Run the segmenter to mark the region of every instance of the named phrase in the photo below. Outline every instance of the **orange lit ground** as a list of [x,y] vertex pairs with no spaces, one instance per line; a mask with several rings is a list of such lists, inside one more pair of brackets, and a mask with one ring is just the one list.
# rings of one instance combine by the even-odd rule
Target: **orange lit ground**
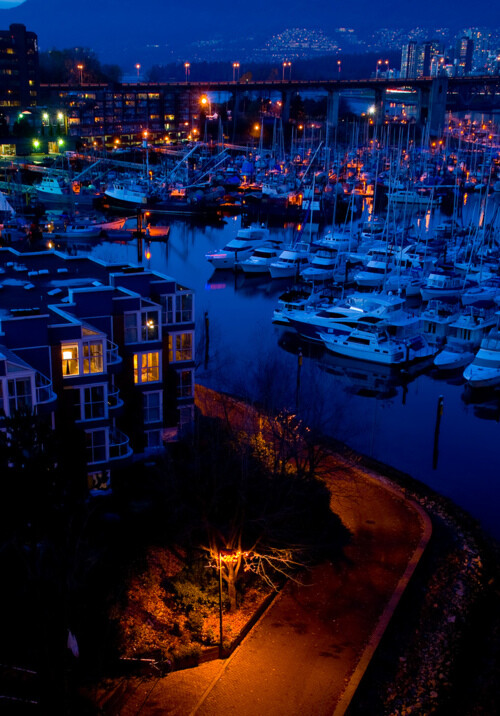
[[[345,551],[346,561],[340,566],[322,565],[312,570],[305,585],[289,584],[241,645],[227,661],[217,660],[192,669],[175,672],[160,680],[122,682],[116,692],[116,683],[107,694],[101,693],[98,699],[104,714],[155,714],[185,716],[189,714],[221,716],[237,713],[242,716],[317,716],[343,713],[366,667],[407,581],[430,535],[430,526],[425,514],[377,476],[332,454],[328,464],[329,482],[332,494],[332,507],[352,533],[352,541]],[[197,389],[197,404],[205,412],[220,411],[220,405],[206,389]],[[231,403],[231,421],[248,425],[249,413],[241,403]]]

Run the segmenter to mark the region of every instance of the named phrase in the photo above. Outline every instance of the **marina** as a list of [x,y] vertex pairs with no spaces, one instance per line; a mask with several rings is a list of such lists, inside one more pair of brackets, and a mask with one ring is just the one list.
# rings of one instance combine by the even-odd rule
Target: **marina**
[[[57,179],[64,205],[51,204],[26,219],[6,207],[2,243],[22,250],[56,250],[69,255],[87,255],[105,263],[127,262],[174,277],[194,290],[197,326],[196,381],[271,408],[296,411],[312,428],[360,452],[406,472],[464,506],[496,537],[500,489],[490,478],[498,459],[495,448],[500,418],[497,335],[498,258],[500,254],[499,193],[492,190],[500,173],[499,150],[484,146],[478,184],[466,184],[475,158],[450,133],[441,151],[405,147],[402,132],[396,148],[380,136],[377,148],[353,145],[324,152],[321,144],[290,162],[200,146],[188,147],[169,164],[155,164],[152,178],[139,166],[131,176],[129,166],[93,178],[91,186],[101,193],[92,210],[67,197],[73,184]],[[117,188],[128,197],[120,209],[107,200]],[[435,409],[439,401],[445,406],[440,428],[436,435]],[[143,186],[138,200],[134,186]],[[26,277],[26,289],[36,285]],[[184,183],[177,180],[183,167]]]

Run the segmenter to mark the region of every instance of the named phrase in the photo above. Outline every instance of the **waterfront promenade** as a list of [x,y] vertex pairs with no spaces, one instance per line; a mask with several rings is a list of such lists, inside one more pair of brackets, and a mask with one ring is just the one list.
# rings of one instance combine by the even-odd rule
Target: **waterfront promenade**
[[[340,565],[323,564],[308,572],[303,584],[289,583],[263,615],[257,624],[229,659],[210,662],[192,669],[175,672],[160,680],[129,685],[101,703],[102,712],[108,714],[167,714],[173,716],[225,716],[237,712],[245,716],[276,715],[299,716],[341,716],[348,705],[431,535],[430,520],[422,509],[404,497],[403,493],[379,476],[334,454],[327,458],[323,472],[332,493],[331,505],[353,536],[344,551],[345,559]],[[228,400],[221,403],[211,391],[197,388],[197,406],[206,414],[223,413],[235,427],[249,429],[257,415],[240,403]]]

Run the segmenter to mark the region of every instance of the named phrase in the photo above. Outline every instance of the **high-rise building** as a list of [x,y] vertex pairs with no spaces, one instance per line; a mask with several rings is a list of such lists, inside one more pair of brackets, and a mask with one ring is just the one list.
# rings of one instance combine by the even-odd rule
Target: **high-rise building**
[[413,78],[416,76],[417,68],[417,43],[414,41],[410,41],[402,46],[401,69],[401,77],[406,78]]
[[455,59],[457,68],[459,74],[467,74],[471,72],[474,46],[473,40],[464,36],[457,41],[456,50],[456,55]]
[[38,60],[38,42],[36,33],[27,31],[25,26],[21,24],[11,24],[9,30],[0,31],[0,111],[4,108],[25,108],[37,106],[39,81]]
[[420,77],[423,76],[427,77],[431,75],[431,67],[435,64],[433,60],[436,56],[440,56],[442,53],[442,47],[441,43],[435,40],[432,40],[419,45],[417,51],[417,55],[416,76]]

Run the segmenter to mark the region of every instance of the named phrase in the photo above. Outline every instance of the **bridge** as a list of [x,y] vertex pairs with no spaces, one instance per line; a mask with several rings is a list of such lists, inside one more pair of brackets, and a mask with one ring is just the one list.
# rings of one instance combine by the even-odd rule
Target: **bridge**
[[138,82],[108,84],[91,84],[83,83],[78,85],[60,84],[41,85],[41,92],[48,96],[62,96],[61,91],[68,95],[93,92],[118,93],[129,98],[154,95],[161,99],[164,113],[179,116],[181,107],[197,106],[200,96],[207,93],[226,93],[232,97],[233,121],[242,115],[242,99],[250,94],[270,95],[275,94],[281,95],[282,105],[281,116],[284,124],[290,120],[291,98],[304,92],[315,92],[327,96],[327,127],[335,128],[339,120],[339,101],[343,92],[355,90],[365,90],[373,93],[374,115],[376,122],[383,123],[386,114],[385,108],[390,96],[390,90],[411,93],[411,99],[417,107],[417,123],[427,126],[431,136],[439,136],[444,128],[446,112],[464,110],[488,112],[500,109],[500,76],[487,76],[396,78],[381,77],[362,79],[344,79],[340,78],[316,80],[287,79],[277,80],[256,80],[246,77],[234,81]]

